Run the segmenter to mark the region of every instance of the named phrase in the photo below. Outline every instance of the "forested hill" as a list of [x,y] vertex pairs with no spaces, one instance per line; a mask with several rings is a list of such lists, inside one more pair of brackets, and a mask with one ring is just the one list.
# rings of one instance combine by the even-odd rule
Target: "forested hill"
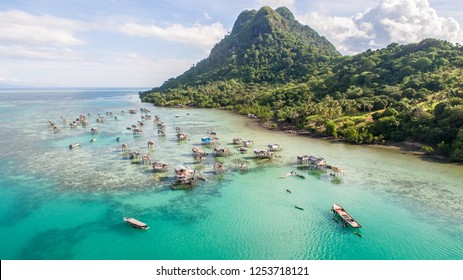
[[258,11],[254,10],[242,12],[238,17],[230,34],[213,47],[209,56],[178,77],[167,81],[159,88],[154,90],[166,90],[173,87],[180,86],[198,85],[213,81],[223,81],[233,79],[248,83],[275,82],[284,83],[290,80],[299,78],[309,72],[315,71],[319,64],[323,64],[340,55],[329,41],[307,26],[301,24],[295,20],[293,15],[288,9],[283,7],[273,10],[269,7],[263,7]]
[[373,143],[383,143],[388,140],[400,141],[411,140],[423,143],[423,150],[428,153],[437,153],[456,161],[463,161],[463,46],[435,39],[427,39],[415,44],[401,45],[394,43],[381,50],[369,50],[354,56],[341,56],[330,43],[309,27],[299,24],[288,9],[280,8],[275,10],[265,7],[257,11],[246,11],[240,14],[231,33],[214,47],[209,57],[177,78],[168,80],[160,87],[140,94],[143,101],[162,106],[174,106],[180,104],[188,106],[231,109],[243,114],[256,114],[270,129],[284,122],[297,128],[310,131],[315,135],[331,136],[354,144]]

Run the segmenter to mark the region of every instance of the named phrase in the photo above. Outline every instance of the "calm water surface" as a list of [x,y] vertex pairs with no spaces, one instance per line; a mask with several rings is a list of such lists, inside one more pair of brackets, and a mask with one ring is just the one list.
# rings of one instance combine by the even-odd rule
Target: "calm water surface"
[[[224,111],[197,109],[175,109],[159,108],[140,102],[136,90],[114,89],[11,90],[0,90],[0,151],[3,157],[0,163],[0,186],[2,193],[0,207],[0,259],[159,259],[174,260],[229,259],[392,260],[463,259],[463,165],[437,163],[393,150],[337,144],[260,129],[251,119]],[[200,145],[200,138],[206,136],[208,131],[216,131],[221,145],[236,152],[228,158],[214,158],[212,148],[203,147],[210,153],[204,163],[195,163],[190,148]],[[326,173],[307,170],[297,170],[297,154],[322,155],[330,164],[344,168],[345,174],[336,181]],[[234,137],[254,140],[255,148],[266,148],[269,143],[280,143],[284,149],[272,160],[256,160],[251,153],[240,155],[231,143]],[[173,191],[170,187],[174,167],[179,164],[191,167],[207,179],[193,189]],[[153,174],[151,167],[129,159],[120,149],[123,142],[131,149],[169,163],[169,173]],[[330,208],[334,201],[342,205],[364,226],[359,232],[362,238],[334,221]],[[141,114],[128,114],[129,108],[150,108],[152,119],[145,122],[142,135],[135,137],[127,128],[141,120]],[[143,221],[151,227],[148,231],[135,230],[122,221],[122,216],[131,216]],[[71,128],[62,121],[62,117],[69,121],[90,112],[88,127]],[[166,123],[166,137],[159,136],[153,120],[156,114]],[[213,172],[213,164],[218,160],[225,164],[226,173],[218,175]],[[189,136],[188,142],[176,141],[176,126]],[[294,176],[283,179],[279,176],[293,170],[305,175],[305,180]],[[249,172],[240,172],[234,167],[243,161],[250,166]],[[57,133],[47,126],[49,120],[56,122],[60,128]],[[73,142],[82,142],[81,148],[68,149]],[[154,149],[148,150],[147,140],[155,141]],[[105,123],[96,123],[98,114],[105,117]],[[98,128],[100,133],[93,135],[89,132],[92,127]]]

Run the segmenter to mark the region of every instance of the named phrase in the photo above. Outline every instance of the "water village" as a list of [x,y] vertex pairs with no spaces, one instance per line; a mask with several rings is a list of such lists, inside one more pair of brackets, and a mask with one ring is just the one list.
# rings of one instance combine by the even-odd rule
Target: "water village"
[[[58,133],[64,128],[75,129],[79,127],[88,129],[89,139],[88,144],[80,142],[69,143],[69,149],[76,150],[83,146],[90,145],[97,140],[96,136],[104,131],[104,123],[111,120],[116,122],[124,115],[128,114],[137,120],[131,125],[126,127],[127,133],[131,133],[134,138],[148,139],[145,147],[131,147],[126,143],[121,142],[121,137],[115,137],[113,146],[120,151],[122,158],[126,160],[131,164],[138,164],[150,169],[156,174],[163,178],[172,190],[179,190],[192,189],[202,182],[214,180],[229,171],[238,172],[248,172],[252,170],[251,162],[256,160],[260,163],[271,162],[279,157],[279,153],[284,148],[278,143],[268,143],[264,145],[255,142],[251,139],[240,137],[224,140],[219,138],[219,131],[204,131],[204,136],[194,140],[180,127],[175,127],[175,134],[170,140],[190,144],[180,146],[190,151],[193,162],[169,162],[169,158],[156,157],[157,141],[164,139],[169,135],[167,131],[168,125],[157,114],[153,119],[148,108],[135,109],[131,107],[128,112],[122,111],[118,114],[111,112],[94,116],[90,113],[80,115],[71,121],[61,116],[61,128],[58,122],[48,121],[48,126],[53,132]],[[325,174],[335,183],[339,183],[344,175],[343,168],[329,164],[324,158],[317,155],[299,154],[294,157],[294,169],[280,176],[280,179],[292,177],[304,180],[312,170],[318,174]],[[360,224],[353,219],[341,206],[335,204],[331,209],[335,216],[333,220],[342,222],[345,227],[359,228]],[[133,218],[124,218],[124,221],[137,229],[149,229],[147,225]],[[144,128],[149,125],[153,127],[155,133],[151,135],[145,135]],[[294,207],[299,210],[305,210],[296,204]],[[293,192],[289,189],[285,189],[289,195]],[[95,123],[100,127],[90,126]],[[195,168],[200,164],[201,168]],[[233,161],[228,159],[233,157]],[[173,131],[174,127],[169,128]]]

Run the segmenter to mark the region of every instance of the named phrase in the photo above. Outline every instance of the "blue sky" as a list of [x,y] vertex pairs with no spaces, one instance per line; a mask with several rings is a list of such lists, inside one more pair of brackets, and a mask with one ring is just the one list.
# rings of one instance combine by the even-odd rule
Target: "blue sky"
[[177,76],[199,61],[207,57],[213,45],[220,41],[232,28],[233,24],[240,12],[268,5],[274,8],[286,5],[301,23],[309,25],[332,42],[341,53],[350,55],[370,49],[382,48],[392,42],[405,43],[417,42],[429,36],[463,44],[463,3],[459,0],[345,0],[330,1],[316,0],[237,0],[233,1],[211,0],[196,1],[190,0],[156,0],[1,0],[0,5],[0,85],[54,87],[73,86],[107,87],[105,86],[153,88],[169,78]]

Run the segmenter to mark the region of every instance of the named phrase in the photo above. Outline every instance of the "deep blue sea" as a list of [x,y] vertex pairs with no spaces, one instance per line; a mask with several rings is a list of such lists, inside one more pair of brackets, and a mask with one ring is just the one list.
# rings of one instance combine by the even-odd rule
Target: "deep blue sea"
[[[256,125],[255,120],[226,111],[185,108],[160,108],[139,101],[137,89],[0,89],[0,155],[0,192],[0,259],[6,260],[343,260],[462,260],[463,253],[463,165],[440,163],[392,149],[348,145],[266,130]],[[297,169],[296,157],[300,154],[322,156],[332,165],[342,167],[345,173],[337,178],[321,171]],[[170,187],[177,164],[193,168],[207,180],[198,182],[193,189],[173,191]],[[170,164],[168,173],[154,173],[151,166],[130,158],[121,148],[122,142],[134,150]],[[345,228],[334,220],[330,208],[334,202],[343,206],[364,226],[359,230]],[[215,157],[213,147],[201,146],[200,138],[215,130],[220,145],[234,151],[230,157]],[[283,149],[272,159],[255,160],[251,150],[279,143]],[[240,154],[232,141],[235,137],[253,140],[254,145],[247,154]],[[122,217],[133,217],[148,224],[151,229],[144,231],[135,229],[123,222]],[[199,145],[209,154],[201,164],[193,160],[191,148]],[[88,116],[89,125],[71,128],[69,123],[82,115]],[[166,136],[160,136],[153,120],[158,115],[166,125]],[[215,174],[213,167],[218,160],[227,168],[223,174]],[[178,127],[188,135],[188,140],[179,142],[176,137]],[[134,135],[130,129],[133,124],[143,128],[142,135]],[[296,171],[306,177],[279,177],[290,171]],[[235,167],[243,162],[250,167],[246,173]],[[141,126],[139,122],[145,114],[153,116]],[[68,145],[80,141],[81,147],[70,149]],[[155,142],[154,148],[148,150],[147,143],[150,139]],[[56,122],[58,129],[53,129],[47,125],[49,121]],[[137,115],[128,113],[130,108],[138,109]],[[141,113],[139,108],[148,108],[151,112]],[[98,133],[92,135],[91,128],[98,128]],[[103,117],[105,122],[97,122],[97,117]]]

